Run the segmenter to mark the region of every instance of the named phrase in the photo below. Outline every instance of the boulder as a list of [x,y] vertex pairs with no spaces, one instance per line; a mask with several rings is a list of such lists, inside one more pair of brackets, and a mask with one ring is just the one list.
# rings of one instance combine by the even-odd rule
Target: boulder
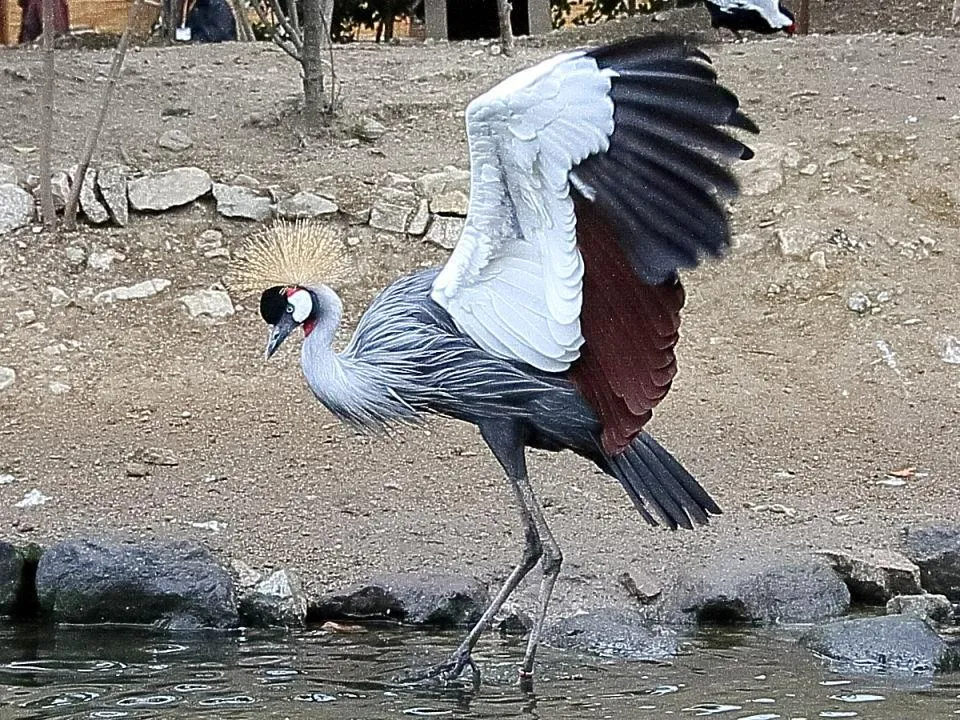
[[111,303],[120,300],[127,300],[144,299],[158,294],[171,285],[170,281],[162,278],[155,278],[128,286],[122,286],[102,291],[94,296],[93,300],[97,303]]
[[171,129],[162,133],[157,140],[157,145],[162,148],[174,152],[181,152],[186,150],[193,146],[194,142],[192,138],[183,131],[176,129]]
[[646,661],[662,661],[677,655],[678,641],[676,635],[665,635],[646,626],[639,615],[617,608],[600,608],[548,623],[544,631],[543,641],[554,648],[579,650],[605,657],[614,657],[622,659]]
[[925,591],[944,595],[954,602],[960,602],[960,525],[942,525],[916,529],[909,529],[904,537],[903,546],[905,555],[920,568],[921,583]]
[[185,305],[190,316],[194,318],[204,315],[213,318],[220,318],[230,316],[236,312],[229,295],[225,291],[207,289],[179,298]]
[[232,217],[264,222],[270,219],[273,211],[272,200],[254,188],[237,185],[229,185],[214,183],[212,189],[216,204],[217,212],[226,217]]
[[14,369],[0,365],[0,391],[5,390],[13,385],[16,381],[17,375]]
[[424,238],[425,241],[438,246],[446,250],[453,250],[463,231],[465,224],[465,220],[455,217],[439,216],[434,218]]
[[445,214],[466,217],[469,202],[470,182],[470,173],[466,170],[461,170],[453,166],[447,166],[441,172],[425,174],[418,179],[416,185],[418,191],[428,200],[430,212],[437,214]]
[[[89,167],[85,173],[79,197],[80,208],[90,223],[97,224],[106,223],[110,218],[110,214],[107,208],[97,195],[96,188],[98,172],[95,168]],[[76,182],[78,169],[75,165],[71,170],[71,179],[72,183]]]
[[737,163],[733,169],[738,178],[742,194],[749,197],[767,195],[779,189],[784,183],[784,167],[797,167],[799,160],[799,155],[795,149],[784,146],[760,142],[748,143],[755,153],[754,157],[748,161]]
[[419,202],[416,195],[410,191],[389,187],[381,187],[378,196],[371,209],[369,223],[371,227],[397,233],[402,233],[406,232],[408,224],[418,209]]
[[886,611],[888,615],[898,614],[913,615],[930,622],[938,624],[946,624],[951,622],[953,618],[953,605],[944,595],[934,594],[916,594],[912,595],[901,595],[891,598],[886,604]]
[[303,191],[281,201],[276,206],[277,214],[281,219],[291,220],[311,219],[336,213],[340,210],[335,203],[328,199],[314,193]]
[[0,185],[11,184],[18,185],[20,180],[18,171],[15,167],[4,163],[0,163]]
[[255,584],[253,588],[243,593],[239,606],[240,614],[244,622],[252,626],[261,627],[279,626],[286,627],[302,627],[305,623],[307,611],[307,598],[302,588],[301,582],[297,574],[291,570],[281,569]]
[[129,200],[133,208],[139,211],[161,211],[190,203],[209,192],[213,184],[208,173],[196,167],[179,167],[168,171],[146,176],[129,182],[127,187]]
[[354,129],[354,135],[359,139],[371,143],[383,136],[387,129],[386,126],[375,119],[368,116],[361,117]]
[[678,588],[665,605],[666,612],[680,620],[693,619],[702,624],[771,623],[794,623],[809,622],[841,616],[850,608],[850,593],[838,575],[821,560],[807,557],[761,556],[752,558],[720,557],[698,573],[689,573],[680,579]]
[[126,226],[129,219],[129,206],[127,196],[126,168],[121,165],[114,164],[101,167],[96,178],[97,187],[110,216],[115,223],[121,226]]
[[37,568],[36,588],[41,609],[55,621],[75,623],[121,623],[156,624],[175,629],[214,628],[230,628],[238,625],[237,604],[233,580],[205,548],[191,541],[160,540],[131,544],[91,538],[79,538],[58,543],[44,553]]
[[8,615],[14,612],[21,589],[24,566],[24,559],[20,552],[10,543],[0,540],[0,615]]
[[321,620],[396,620],[419,625],[455,626],[476,623],[489,603],[489,597],[485,586],[474,578],[451,574],[435,573],[396,573],[380,575],[366,582],[322,597],[311,609],[311,615]]
[[430,218],[430,214],[427,200],[420,200],[414,213],[410,218],[407,225],[407,231],[410,235],[417,236],[422,236],[426,231]]
[[888,615],[884,616],[842,620],[816,627],[804,634],[800,642],[811,651],[831,661],[839,672],[931,674],[938,670],[948,670],[957,666],[958,650],[950,646],[921,619],[908,615]]
[[15,184],[9,183],[0,185],[0,235],[26,226],[35,218],[35,203],[32,195]]
[[824,550],[819,553],[827,559],[846,584],[854,602],[873,605],[882,605],[895,596],[922,593],[919,567],[900,553],[890,550],[868,550],[861,552],[849,552],[841,550]]

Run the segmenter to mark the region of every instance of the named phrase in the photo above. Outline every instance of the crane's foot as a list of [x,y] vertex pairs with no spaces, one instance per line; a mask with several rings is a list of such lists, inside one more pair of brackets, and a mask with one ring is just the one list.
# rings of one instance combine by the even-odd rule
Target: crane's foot
[[470,672],[470,682],[474,688],[479,687],[481,678],[479,669],[472,657],[469,649],[460,648],[448,660],[420,671],[413,671],[401,677],[399,681],[404,684],[433,685],[446,686],[456,683],[464,674],[468,668]]

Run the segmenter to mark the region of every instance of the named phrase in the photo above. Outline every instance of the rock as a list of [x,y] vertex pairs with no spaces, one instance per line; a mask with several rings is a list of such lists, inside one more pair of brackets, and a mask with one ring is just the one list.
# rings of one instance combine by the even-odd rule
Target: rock
[[527,633],[533,626],[534,620],[532,616],[517,604],[508,600],[496,615],[493,620],[493,625],[501,635],[522,635]]
[[181,152],[186,150],[193,146],[194,142],[192,138],[184,132],[177,129],[171,129],[162,133],[157,140],[157,145],[162,148],[174,152]]
[[92,250],[87,257],[87,266],[93,270],[102,271],[109,270],[115,260],[122,261],[126,259],[126,256],[111,248],[104,250]]
[[62,306],[67,304],[70,302],[70,298],[68,294],[60,288],[53,286],[48,286],[47,290],[49,294],[51,306],[56,307]]
[[382,187],[376,200],[371,208],[369,223],[371,227],[397,233],[404,233],[413,214],[417,211],[419,202],[415,194],[410,191],[387,187]]
[[20,311],[16,311],[15,315],[20,326],[27,326],[37,321],[36,311],[30,309]]
[[736,233],[731,238],[731,248],[739,254],[748,255],[754,254],[763,251],[767,246],[767,242],[765,238],[755,233]]
[[15,167],[0,162],[0,185],[10,184],[17,185],[19,184],[19,174]]
[[755,153],[755,157],[748,161],[739,163],[733,168],[737,176],[744,196],[760,196],[770,194],[784,185],[784,167],[796,167],[799,161],[799,155],[795,149],[767,143],[749,143]]
[[233,558],[230,563],[230,568],[233,572],[236,582],[237,587],[243,592],[252,590],[263,578],[262,574],[243,561]]
[[226,217],[235,217],[264,222],[270,219],[273,211],[271,199],[253,188],[236,185],[226,185],[215,182],[212,187],[214,197],[216,201],[217,212]]
[[861,315],[867,313],[873,305],[869,297],[864,293],[860,291],[853,291],[848,297],[846,303],[847,308],[851,311]]
[[469,171],[459,169],[453,166],[446,166],[442,172],[426,174],[420,177],[417,181],[416,186],[419,192],[426,197],[429,203],[429,210],[436,214],[447,214],[466,217],[469,202],[470,182],[470,175]]
[[886,611],[888,615],[896,614],[913,615],[927,621],[939,624],[947,624],[953,621],[953,605],[946,596],[938,594],[914,594],[912,595],[900,595],[890,599],[886,604]]
[[867,550],[863,552],[852,553],[840,550],[826,550],[820,552],[830,563],[846,584],[854,602],[873,605],[882,605],[896,595],[909,595],[921,593],[920,572],[917,566],[900,553],[889,550]]
[[68,263],[76,268],[86,263],[87,255],[86,251],[82,246],[74,245],[70,245],[64,251],[64,256]]
[[0,540],[0,615],[9,615],[15,610],[23,581],[24,567],[24,559],[20,552],[10,543]]
[[671,658],[677,653],[678,643],[676,636],[659,634],[645,626],[639,615],[617,608],[601,608],[548,623],[544,632],[544,643],[557,648],[581,650],[604,657],[614,657],[623,659],[655,662]]
[[54,173],[51,177],[51,186],[55,207],[59,212],[65,209],[70,192],[70,175],[64,171]]
[[414,213],[407,225],[407,231],[410,235],[417,236],[422,236],[426,231],[430,218],[428,202],[425,200],[420,200]]
[[381,178],[379,185],[382,188],[391,188],[405,190],[413,190],[415,186],[415,181],[406,175],[400,173],[388,172]]
[[32,195],[15,184],[0,184],[0,235],[19,229],[27,225],[33,220],[35,213],[35,203]]
[[951,648],[923,621],[910,615],[888,615],[884,616],[835,621],[812,629],[801,638],[801,643],[810,650],[832,661],[840,672],[931,674],[937,670],[948,670],[957,663],[957,651]]
[[208,173],[196,167],[181,167],[133,180],[128,183],[128,197],[133,208],[139,211],[160,211],[190,203],[211,190],[212,182]]
[[235,313],[235,309],[227,292],[215,290],[201,290],[196,293],[184,296],[180,298],[186,307],[190,317],[194,318],[204,315],[214,318],[220,318],[230,316]]
[[191,541],[145,541],[133,544],[90,538],[80,538],[57,543],[43,554],[37,569],[36,586],[41,609],[57,622],[84,623],[153,623],[174,629],[229,628],[239,625],[233,580],[205,548]]
[[357,138],[366,142],[374,142],[385,134],[387,127],[371,117],[363,116],[354,128],[354,133]]
[[288,220],[310,219],[336,213],[339,209],[337,205],[328,199],[307,191],[303,191],[281,201],[277,205],[277,213],[280,218]]
[[207,229],[199,237],[195,239],[195,244],[198,250],[205,251],[212,249],[220,248],[223,243],[223,233],[215,229]]
[[51,498],[38,489],[34,488],[27,492],[21,500],[13,505],[18,508],[27,508],[40,506],[46,504]]
[[48,386],[49,391],[54,395],[62,395],[69,392],[73,389],[69,384],[57,381],[52,381]]
[[811,263],[820,270],[827,270],[827,265],[826,256],[825,252],[821,250],[818,250],[810,253],[808,259]]
[[775,233],[780,253],[785,257],[800,259],[808,259],[813,247],[822,240],[821,234],[818,230],[802,226],[795,226],[788,228],[778,229]]
[[[97,196],[96,191],[97,170],[93,168],[88,168],[84,176],[79,199],[81,209],[89,222],[96,224],[102,224],[110,220],[110,212]],[[71,182],[76,183],[78,169],[75,165],[71,170]]]
[[951,364],[960,364],[960,340],[955,336],[943,334],[937,337],[936,342],[939,357],[945,362]]
[[960,525],[943,525],[916,529],[909,529],[903,541],[904,554],[919,566],[922,587],[926,592],[944,595],[953,602],[960,602]]
[[253,590],[243,595],[240,601],[240,615],[247,624],[259,627],[279,626],[288,627],[302,627],[305,623],[307,611],[307,599],[298,576],[293,571],[281,569],[259,582]]
[[125,473],[127,477],[133,477],[138,478],[147,477],[150,473],[149,467],[145,463],[137,462],[128,462],[125,466]]
[[474,578],[451,574],[431,573],[397,573],[381,575],[342,591],[323,596],[315,605],[311,614],[322,620],[362,619],[396,620],[419,625],[455,626],[476,623],[488,605],[489,597],[485,587]]
[[128,286],[122,286],[100,292],[93,297],[95,303],[111,303],[120,300],[144,299],[158,294],[171,285],[170,281],[166,279],[156,278]]
[[810,622],[843,615],[849,609],[850,593],[838,576],[822,560],[804,557],[791,558],[771,555],[740,559],[736,557],[719,557],[697,574],[689,573],[680,580],[678,589],[667,601],[665,611],[681,620],[695,618],[700,624],[775,623]]
[[642,568],[631,568],[621,573],[618,577],[619,583],[630,595],[643,604],[651,603],[662,594],[663,588],[659,581]]
[[242,173],[240,173],[233,178],[232,183],[235,186],[250,188],[259,188],[261,185],[260,181],[253,177]]
[[97,175],[96,184],[104,203],[113,221],[120,226],[127,226],[129,219],[129,206],[127,193],[126,170],[124,166],[114,164],[101,167]]
[[6,390],[12,386],[16,380],[16,372],[12,368],[0,366],[0,391]]
[[428,242],[438,246],[447,250],[453,250],[463,230],[465,223],[464,219],[453,217],[439,216],[434,218],[424,238]]

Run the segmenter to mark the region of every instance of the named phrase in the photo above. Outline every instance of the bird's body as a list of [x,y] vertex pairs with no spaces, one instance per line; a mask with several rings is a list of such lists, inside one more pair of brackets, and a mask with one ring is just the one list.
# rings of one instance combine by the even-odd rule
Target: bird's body
[[702,524],[721,510],[694,478],[643,429],[656,405],[665,397],[677,370],[675,353],[684,293],[676,270],[697,265],[702,255],[719,255],[729,242],[729,226],[720,198],[736,193],[736,182],[719,161],[750,158],[751,150],[720,128],[725,125],[756,131],[698,50],[677,39],[647,38],[607,47],[558,55],[511,77],[470,103],[466,112],[471,161],[470,206],[463,234],[446,265],[396,280],[372,302],[342,353],[332,348],[342,315],[341,300],[321,278],[340,256],[328,237],[299,232],[251,248],[246,286],[262,287],[260,314],[273,327],[267,357],[299,326],[305,335],[301,358],[304,375],[317,398],[342,420],[372,431],[438,414],[474,424],[502,467],[520,508],[524,541],[523,555],[498,594],[449,661],[434,672],[452,678],[473,664],[470,654],[477,639],[524,576],[540,561],[544,569],[538,608],[520,674],[529,679],[546,610],[563,558],[528,479],[524,448],[572,450],[620,481],[644,519],[673,528]]
[[[653,478],[646,478],[626,464],[616,462],[603,450],[602,424],[567,372],[556,373],[540,370],[522,362],[493,356],[460,331],[447,311],[430,297],[439,267],[400,278],[380,293],[363,315],[350,342],[339,354],[332,349],[333,336],[340,322],[339,299],[324,288],[311,289],[323,320],[308,333],[300,353],[304,375],[315,396],[341,420],[366,431],[386,430],[393,423],[415,423],[431,413],[483,426],[509,418],[517,425],[526,446],[553,451],[569,450],[597,464],[601,469],[620,480],[642,514],[653,523],[646,506],[649,502],[670,526],[691,526],[688,514],[700,522],[707,520],[704,511],[720,511],[690,475],[681,469],[670,473],[662,460],[659,464],[644,452],[647,462],[653,464]],[[657,454],[666,452],[645,432],[625,456],[632,459],[642,445]],[[644,502],[645,484],[654,481],[669,487],[673,501],[653,495]]]
[[727,28],[740,40],[742,31],[748,31],[764,34],[774,34],[781,31],[792,35],[795,31],[795,19],[790,10],[776,0],[703,0],[711,16],[711,26],[719,32],[720,28]]

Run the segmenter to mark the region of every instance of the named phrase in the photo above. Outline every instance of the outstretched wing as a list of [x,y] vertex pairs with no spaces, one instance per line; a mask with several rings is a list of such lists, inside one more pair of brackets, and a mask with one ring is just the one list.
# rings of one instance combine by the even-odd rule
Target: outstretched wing
[[472,102],[466,111],[471,160],[471,197],[466,226],[453,254],[434,282],[432,298],[449,311],[458,327],[490,353],[556,373],[572,369],[571,377],[600,416],[607,451],[621,450],[640,429],[668,388],[675,372],[674,350],[683,295],[675,274],[678,268],[695,266],[703,254],[720,254],[729,241],[729,228],[720,197],[736,193],[736,182],[719,160],[753,155],[743,144],[718,128],[726,124],[754,131],[756,127],[739,111],[737,98],[719,84],[706,56],[683,41],[666,38],[646,38],[597,49],[563,54],[513,76]]
[[432,299],[448,310],[460,329],[489,351],[501,357],[520,360],[546,371],[562,372],[577,358],[582,339],[579,321],[581,304],[583,264],[576,247],[575,220],[568,178],[571,168],[588,156],[606,149],[614,127],[614,109],[610,94],[612,72],[601,70],[594,59],[581,51],[559,55],[511,77],[470,103],[465,114],[471,161],[471,194],[465,229],[453,253],[433,285]]

